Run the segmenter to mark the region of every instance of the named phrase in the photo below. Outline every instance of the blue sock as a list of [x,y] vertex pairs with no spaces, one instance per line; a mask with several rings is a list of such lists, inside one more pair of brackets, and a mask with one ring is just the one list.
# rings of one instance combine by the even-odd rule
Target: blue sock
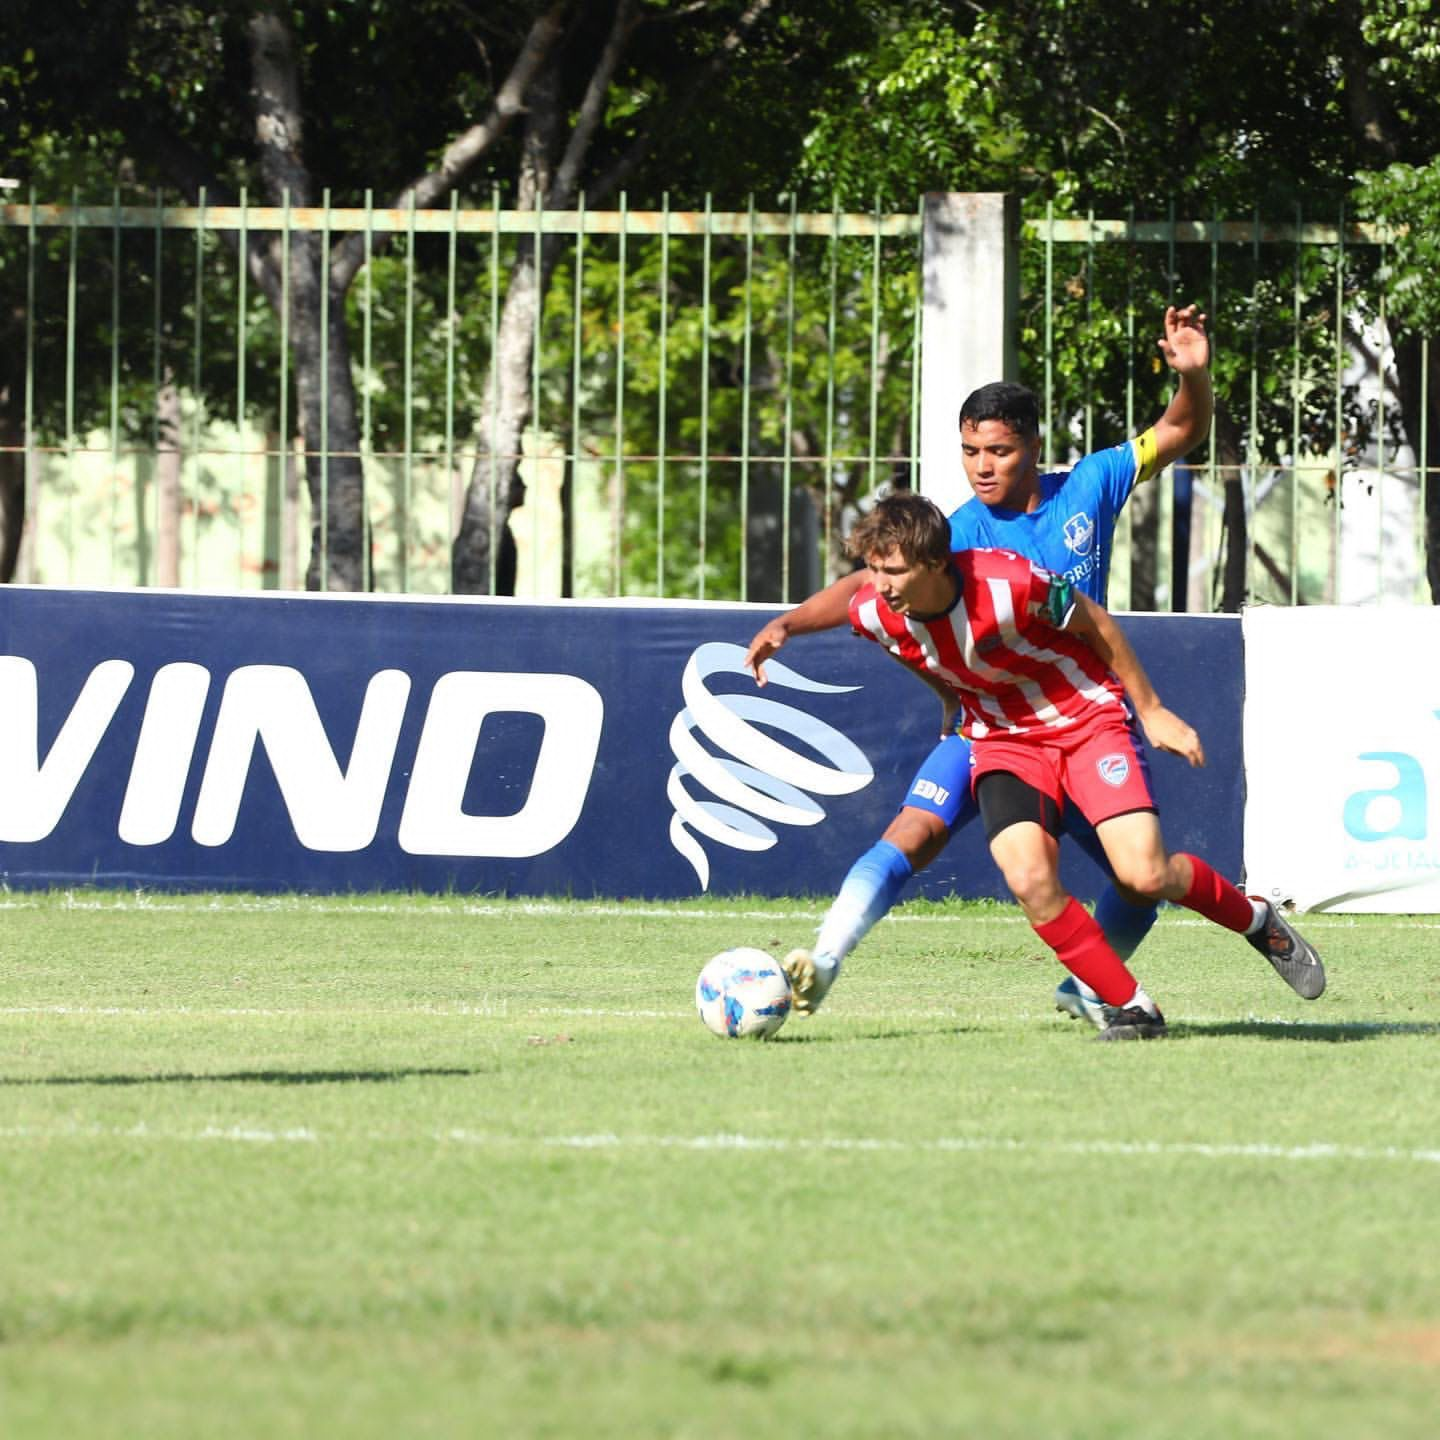
[[1095,908],[1095,917],[1112,949],[1124,960],[1128,960],[1149,932],[1157,917],[1157,907],[1153,905],[1136,906],[1123,899],[1113,885],[1109,885],[1102,894]]
[[853,864],[821,924],[814,955],[817,966],[836,969],[874,924],[888,913],[913,873],[911,862],[898,848],[886,841],[877,842]]

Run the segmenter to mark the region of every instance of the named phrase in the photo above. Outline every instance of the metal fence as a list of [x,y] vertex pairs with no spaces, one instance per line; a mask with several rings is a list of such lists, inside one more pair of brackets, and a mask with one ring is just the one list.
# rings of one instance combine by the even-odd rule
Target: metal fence
[[[467,485],[492,486],[506,455],[484,445],[483,418],[501,402],[497,349],[514,270],[557,236],[564,245],[530,321],[528,418],[520,448],[526,497],[513,522],[519,593],[777,598],[813,587],[835,555],[848,508],[881,480],[913,467],[918,313],[917,216],[736,212],[610,211],[410,210],[121,204],[16,204],[0,208],[0,278],[23,317],[23,408],[3,450],[24,460],[26,534],[18,577],[55,583],[157,583],[168,545],[171,582],[218,588],[296,585],[324,501],[298,481],[305,452],[325,451],[331,398],[321,401],[319,436],[295,434],[300,407],[289,343],[296,297],[265,300],[233,256],[258,234],[285,248],[313,234],[327,253],[342,236],[360,236],[367,260],[343,298],[352,344],[372,589],[439,593],[450,589],[450,551]],[[167,453],[177,474],[168,497],[157,477]],[[168,447],[161,398],[172,404]]]
[[[422,211],[361,207],[129,204],[117,192],[106,205],[18,203],[0,207],[0,288],[9,318],[0,383],[0,487],[11,528],[24,519],[15,578],[56,584],[175,584],[216,590],[300,586],[315,535],[324,545],[329,464],[348,457],[362,466],[367,589],[445,594],[467,491],[495,491],[506,456],[486,444],[488,419],[499,407],[511,280],[527,258],[549,277],[524,337],[523,502],[510,519],[514,581],[502,545],[491,582],[524,595],[797,599],[835,572],[848,519],[881,483],[916,483],[922,333],[922,214],[656,209],[552,212],[483,208]],[[1159,413],[1174,386],[1153,345],[1165,303],[1195,300],[1210,314],[1220,406],[1209,443],[1131,505],[1118,542],[1110,595],[1116,607],[1211,610],[1249,598],[1291,603],[1396,598],[1425,601],[1422,522],[1432,473],[1425,412],[1403,425],[1393,375],[1402,338],[1387,333],[1383,232],[1345,221],[1061,220],[1047,214],[1022,226],[1020,375],[1043,396],[1047,461],[1057,465],[1134,433]],[[280,295],[266,295],[236,256],[261,237],[284,259],[301,243],[363,246],[354,284],[320,290],[321,334],[343,313],[355,412],[353,449],[334,446],[341,408],[325,389],[314,434],[304,435],[292,350],[298,303],[283,263]],[[1429,339],[1406,352],[1428,394]],[[953,410],[962,396],[923,397]]]
[[[1429,439],[1430,337],[1400,334],[1387,320],[1387,233],[1380,226],[1352,223],[1342,212],[1319,220],[1297,211],[1282,224],[1261,218],[1160,221],[1040,218],[1025,224],[1026,352],[1032,381],[1043,394],[1048,453],[1060,459],[1120,440],[1158,414],[1170,385],[1153,343],[1165,303],[1197,302],[1209,315],[1218,408],[1208,441],[1129,507],[1119,532],[1110,593],[1116,608],[1235,609],[1242,603],[1364,603],[1380,600],[1427,603],[1424,524],[1434,478]],[[1410,415],[1398,403],[1405,366],[1412,399]]]

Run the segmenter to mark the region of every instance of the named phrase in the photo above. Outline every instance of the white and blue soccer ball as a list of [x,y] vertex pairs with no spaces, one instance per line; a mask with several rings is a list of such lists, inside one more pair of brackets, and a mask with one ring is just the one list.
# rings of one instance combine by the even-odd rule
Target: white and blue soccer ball
[[702,1022],[717,1036],[765,1039],[777,1032],[788,1016],[792,1005],[791,987],[784,969],[766,952],[754,947],[734,947],[715,956],[703,967],[696,985],[696,1006]]

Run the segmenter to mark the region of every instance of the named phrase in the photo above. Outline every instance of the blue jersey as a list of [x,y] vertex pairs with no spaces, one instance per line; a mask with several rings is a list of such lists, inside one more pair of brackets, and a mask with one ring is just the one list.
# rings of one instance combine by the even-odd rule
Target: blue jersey
[[[952,549],[998,548],[1011,550],[1066,578],[1095,602],[1104,605],[1114,526],[1135,485],[1151,478],[1158,469],[1155,433],[1152,429],[1123,444],[1084,457],[1070,471],[1040,476],[1040,505],[1029,513],[988,506],[972,497],[950,516]],[[954,735],[937,745],[912,780],[904,805],[938,814],[952,831],[967,822],[976,811],[970,788],[969,745]],[[1081,842],[1104,865],[1103,852],[1090,847],[1093,833]]]
[[1114,447],[1085,456],[1068,472],[1040,476],[1040,505],[1029,513],[987,506],[974,497],[960,506],[950,517],[951,549],[1000,548],[1011,550],[1066,578],[1091,599],[1104,605],[1115,524],[1135,485],[1151,477],[1157,468],[1154,431],[1148,429],[1143,435]]

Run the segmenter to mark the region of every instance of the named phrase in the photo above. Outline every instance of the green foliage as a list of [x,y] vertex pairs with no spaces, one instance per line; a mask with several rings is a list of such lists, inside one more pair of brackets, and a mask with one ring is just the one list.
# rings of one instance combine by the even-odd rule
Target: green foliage
[[[703,241],[697,237],[629,239],[623,271],[617,244],[591,236],[584,249],[580,335],[574,330],[574,258],[559,264],[546,302],[540,426],[563,437],[568,450],[576,423],[580,454],[623,455],[623,593],[779,598],[779,555],[750,554],[745,586],[740,572],[755,517],[779,513],[788,461],[789,483],[837,527],[843,508],[867,493],[909,455],[915,291],[914,241],[883,241],[877,290],[873,241],[802,237],[792,269],[786,236],[713,237],[707,278]],[[574,407],[569,382],[576,343],[582,360],[582,391]],[[872,424],[871,351],[878,352]],[[590,582],[603,589],[614,577],[595,573]],[[620,325],[622,284],[624,321],[622,366]]]
[[[1332,220],[1346,203],[1394,232],[1380,270],[1353,248],[1338,276],[1339,254],[1225,245],[1067,247],[1050,293],[1035,253],[1025,256],[1021,346],[1025,379],[1044,385],[1043,337],[1054,335],[1048,388],[1054,453],[1116,438],[1159,413],[1171,385],[1151,346],[1163,305],[1192,298],[1211,314],[1226,456],[1280,461],[1296,444],[1340,449],[1332,378],[1337,329],[1382,284],[1396,338],[1435,330],[1434,275],[1440,212],[1434,137],[1440,130],[1440,22],[1429,0],[1224,0],[1115,7],[1111,0],[1017,0],[969,7],[942,0],[809,0],[771,7],[723,69],[707,70],[746,4],[646,0],[612,86],[581,183],[602,178],[660,120],[651,147],[625,180],[630,208],[726,209],[793,196],[802,209],[913,210],[925,190],[1004,191],[1022,197],[1026,218],[1100,216]],[[705,593],[740,593],[740,540],[756,507],[796,499],[778,473],[784,463],[832,536],[848,512],[909,448],[914,255],[886,242],[877,301],[864,242],[840,242],[832,360],[829,247],[802,247],[789,295],[788,257],[760,243],[748,283],[740,246],[716,241],[708,309],[696,256],[676,253],[667,284],[665,478],[660,471],[659,247],[635,244],[642,270],[628,280],[625,365],[618,365],[616,256],[597,242],[586,256],[581,395],[570,396],[573,300],[563,260],[543,318],[539,429],[574,438],[579,451],[624,455],[624,589],[650,591],[662,576],[688,576],[702,526],[697,457],[706,450]],[[25,40],[0,60],[0,136],[13,170],[52,198],[149,198],[162,176],[205,176],[213,204],[226,188],[260,196],[248,51],[252,4],[16,0],[9,30]],[[341,205],[388,201],[485,112],[539,6],[532,0],[477,7],[440,0],[299,0],[282,8],[299,51],[304,159],[315,190]],[[461,246],[454,311],[432,237],[410,290],[404,242],[375,260],[370,277],[375,368],[358,379],[370,401],[374,447],[397,452],[411,436],[471,438],[484,408],[493,297],[487,251]],[[206,249],[200,316],[194,312],[194,259],[168,243],[161,277],[146,279],[140,237],[127,237],[115,278],[125,298],[116,375],[106,288],[80,287],[75,346],[77,428],[107,417],[117,388],[130,434],[147,428],[154,364],[145,328],[159,284],[162,360],[205,391],[206,414],[229,414],[239,391],[234,269]],[[36,342],[40,425],[52,440],[65,428],[66,338],[54,307],[65,289],[66,237],[46,235]],[[568,11],[558,79],[571,118],[614,12],[598,4]],[[276,325],[252,294],[244,390],[256,424],[277,421]],[[467,206],[516,193],[520,123],[459,186]],[[1362,450],[1375,419],[1351,392],[1339,397],[1349,451]],[[14,398],[25,341],[9,305],[0,380]],[[25,273],[17,235],[0,242],[0,284],[14,297]],[[84,239],[89,278],[102,282],[114,266],[99,236]],[[747,283],[754,316],[746,392],[743,311]],[[357,285],[344,300],[356,327],[366,313]],[[873,398],[866,375],[875,330],[880,367]],[[826,447],[850,459],[821,465]]]
[[1165,205],[1275,208],[1339,193],[1355,148],[1333,79],[1334,57],[1356,42],[1339,7],[1224,0],[1204,8],[1177,0],[1120,8],[1104,0],[1015,0],[997,7],[961,7],[927,1],[874,8],[877,41],[843,61],[836,86],[808,134],[801,172],[821,203],[833,188],[854,203],[877,192],[908,196],[925,189],[1000,190],[1116,214],[1133,205],[1142,216],[1163,213]]
[[1440,293],[1434,281],[1440,270],[1440,156],[1421,166],[1396,163],[1381,171],[1358,176],[1355,196],[1357,207],[1365,218],[1385,224],[1391,234],[1384,265],[1380,271],[1392,323],[1431,337],[1440,329]]
[[1432,0],[1366,0],[1360,18],[1360,32],[1366,44],[1381,52],[1376,68],[1384,75],[1402,75],[1410,83],[1422,84],[1440,74],[1440,19]]
[[[1024,133],[1012,89],[993,80],[1013,68],[1009,27],[1000,11],[979,12],[969,33],[962,32],[949,6],[927,3],[889,8],[875,45],[848,56],[837,66],[833,96],[807,135],[798,173],[813,203],[824,204],[834,195],[849,206],[868,206],[876,200],[903,208],[924,191],[1011,189],[1023,173],[1046,168],[1043,141]],[[849,105],[839,102],[845,91],[854,97]]]

